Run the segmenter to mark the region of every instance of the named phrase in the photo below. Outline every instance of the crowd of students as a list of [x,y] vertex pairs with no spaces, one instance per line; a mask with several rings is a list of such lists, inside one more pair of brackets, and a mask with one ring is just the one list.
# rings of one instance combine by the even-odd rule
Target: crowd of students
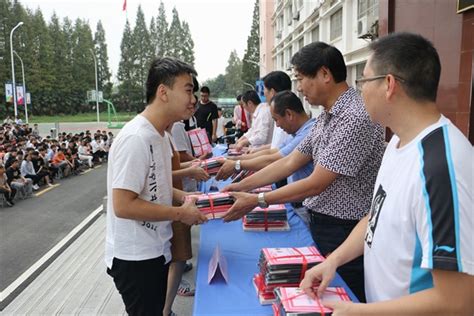
[[14,123],[8,117],[0,127],[0,192],[4,197],[6,205],[12,207],[19,198],[29,198],[33,192],[39,190],[41,186],[52,186],[55,180],[72,175],[76,175],[86,168],[90,168],[107,159],[108,152],[113,140],[113,133],[98,130],[93,134],[89,131],[74,134],[63,132],[56,138],[40,136],[37,123],[32,128],[28,124]]

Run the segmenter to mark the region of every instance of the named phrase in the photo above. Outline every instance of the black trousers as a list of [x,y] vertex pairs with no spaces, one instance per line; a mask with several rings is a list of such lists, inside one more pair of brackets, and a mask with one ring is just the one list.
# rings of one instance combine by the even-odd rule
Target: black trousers
[[[326,256],[332,252],[340,245],[344,242],[359,221],[357,220],[345,220],[311,211],[310,220],[310,230],[314,241],[323,255]],[[338,268],[337,271],[350,288],[358,298],[360,302],[366,302],[365,293],[364,278],[363,255]]]
[[107,273],[113,278],[116,287],[121,295],[128,314],[133,316],[138,315],[152,315],[154,316],[162,314],[165,303],[168,277],[169,264],[165,264],[165,259],[163,255],[159,257],[152,259],[140,261],[127,261],[115,258],[113,260],[112,269],[107,269]]
[[12,202],[16,194],[17,190],[14,188],[10,187],[11,191],[8,191],[2,188],[0,188],[0,193],[3,193],[5,197],[5,198],[8,202]]

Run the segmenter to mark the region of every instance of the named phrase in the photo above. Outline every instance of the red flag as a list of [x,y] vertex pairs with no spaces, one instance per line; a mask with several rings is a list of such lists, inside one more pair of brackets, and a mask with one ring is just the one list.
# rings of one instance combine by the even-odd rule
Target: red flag
[[123,11],[126,11],[127,1],[128,0],[124,0],[123,5]]

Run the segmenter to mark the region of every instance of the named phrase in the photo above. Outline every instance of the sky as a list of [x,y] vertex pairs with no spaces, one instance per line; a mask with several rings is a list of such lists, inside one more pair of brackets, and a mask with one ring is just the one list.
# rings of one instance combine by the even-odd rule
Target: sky
[[[180,20],[188,22],[195,45],[195,67],[199,75],[198,80],[203,81],[224,73],[231,50],[236,50],[241,59],[244,55],[252,21],[253,7],[256,0],[163,0],[167,15],[168,24],[171,24],[171,12],[174,6],[178,9]],[[54,11],[61,19],[67,16],[73,21],[78,18],[87,20],[94,35],[98,21],[101,20],[105,30],[108,49],[109,66],[113,74],[112,82],[116,82],[116,76],[120,59],[120,45],[127,16],[132,29],[135,25],[137,7],[141,4],[147,23],[148,28],[152,16],[157,17],[160,0],[127,0],[127,11],[122,11],[123,0],[20,0],[22,5],[33,10],[40,7],[45,19],[48,23]]]

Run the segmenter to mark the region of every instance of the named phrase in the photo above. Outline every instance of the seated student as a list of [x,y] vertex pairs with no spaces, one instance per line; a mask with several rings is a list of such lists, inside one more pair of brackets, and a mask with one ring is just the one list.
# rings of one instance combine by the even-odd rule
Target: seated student
[[3,193],[5,197],[6,203],[10,207],[14,205],[14,204],[13,200],[17,192],[15,188],[11,188],[8,183],[8,178],[5,172],[5,167],[2,165],[0,165],[0,193]]
[[[300,99],[292,91],[283,91],[276,94],[271,100],[271,113],[276,125],[291,136],[284,141],[278,148],[270,149],[266,155],[260,155],[252,159],[244,160],[231,160],[227,159],[216,176],[216,180],[225,179],[229,177],[235,172],[242,170],[248,170],[257,171],[282,158],[287,156],[296,149],[296,148],[308,133],[315,123],[315,119],[310,119],[306,113]],[[294,172],[288,179],[288,184],[307,177],[313,172],[313,164],[309,162]],[[309,226],[309,219],[308,210],[302,206],[302,200],[292,204],[296,212],[303,220]],[[232,185],[227,189],[239,191],[246,191],[244,187],[238,183]]]
[[462,133],[449,119],[442,115],[436,105],[436,99],[441,69],[440,59],[436,50],[430,42],[419,35],[407,33],[393,33],[374,42],[369,46],[371,54],[363,72],[363,77],[357,80],[371,119],[390,128],[395,133],[386,149],[376,181],[370,213],[361,220],[346,240],[321,264],[307,271],[300,285],[308,294],[314,297],[314,283],[320,280],[319,293],[325,290],[339,266],[364,253],[365,285],[368,304],[353,304],[349,302],[325,302],[326,306],[334,308],[334,314],[353,315],[474,315],[474,258],[473,237],[474,227],[473,210],[473,147]]
[[53,158],[52,162],[51,162],[53,166],[57,168],[62,172],[63,176],[67,176],[70,174],[71,170],[71,166],[65,156],[63,148],[59,148]]
[[92,140],[90,144],[92,148],[92,154],[94,158],[93,161],[97,162],[101,162],[103,158],[105,158],[107,154],[106,153],[103,147],[101,147],[101,136],[99,135],[95,135],[93,140]]
[[93,166],[93,161],[92,163],[93,158],[87,145],[87,143],[85,139],[81,140],[80,145],[78,148],[78,158],[83,161],[87,162],[88,165],[91,169]]
[[47,167],[43,158],[39,156],[41,154],[37,151],[35,151],[31,153],[31,161],[33,165],[36,175],[41,178],[44,178],[46,183],[48,186],[52,186],[52,182],[50,178],[50,172]]
[[23,197],[27,197],[31,196],[33,191],[32,184],[32,180],[24,177],[20,174],[19,164],[18,160],[14,160],[9,168],[6,169],[7,179],[8,177],[8,183],[10,187],[15,189],[22,194]]
[[33,184],[33,190],[37,190],[39,189],[39,185],[38,185],[40,181],[44,176],[38,175],[36,174],[32,161],[32,157],[31,153],[26,154],[26,158],[22,161],[20,169],[21,174],[23,177],[31,179]]
[[250,112],[252,116],[252,126],[238,141],[233,147],[237,150],[241,150],[243,147],[248,146],[257,147],[271,143],[271,141],[273,130],[273,119],[272,119],[269,105],[261,102],[259,97],[255,90],[249,90],[243,94],[242,99],[243,100],[244,108]]

